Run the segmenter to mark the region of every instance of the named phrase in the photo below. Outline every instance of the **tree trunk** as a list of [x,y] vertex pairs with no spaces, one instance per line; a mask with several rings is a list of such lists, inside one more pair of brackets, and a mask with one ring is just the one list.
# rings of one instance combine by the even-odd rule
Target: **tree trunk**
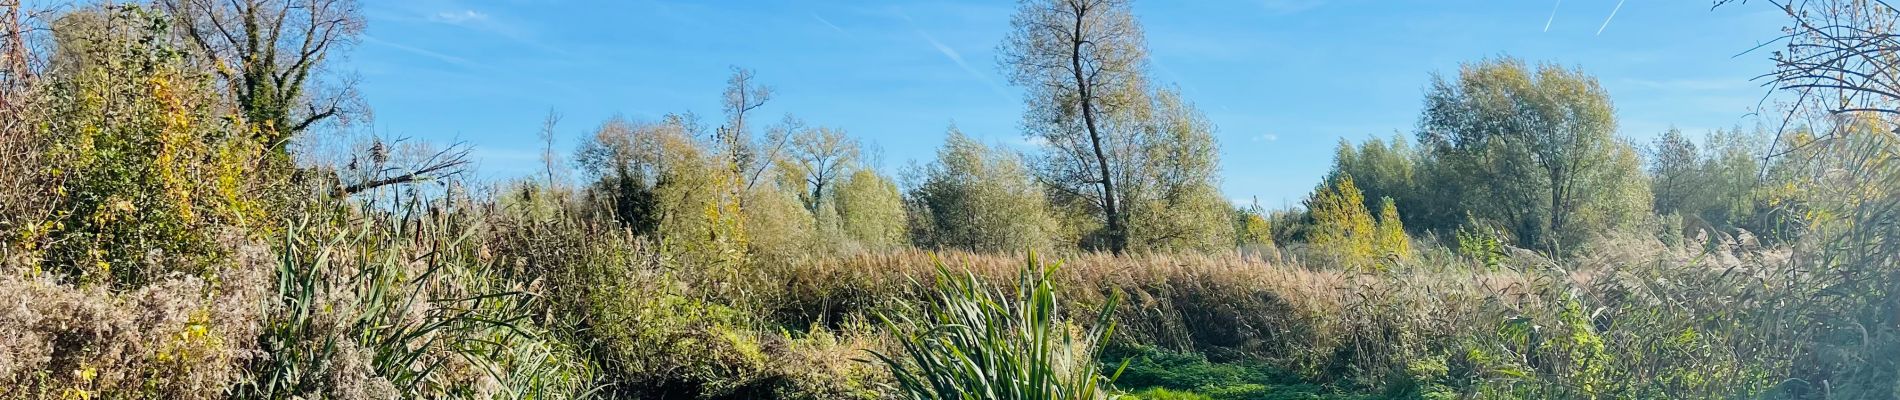
[[1080,107],[1089,136],[1100,176],[1099,182],[1102,192],[1108,243],[1110,251],[1115,254],[1122,254],[1126,246],[1126,235],[1118,208],[1114,183],[1108,163],[1108,158],[1103,150],[1101,137],[1096,124],[1093,107],[1093,98],[1088,79],[1082,70],[1083,22],[1087,9],[1077,8],[1073,34],[1071,44],[1071,67],[1077,86]]

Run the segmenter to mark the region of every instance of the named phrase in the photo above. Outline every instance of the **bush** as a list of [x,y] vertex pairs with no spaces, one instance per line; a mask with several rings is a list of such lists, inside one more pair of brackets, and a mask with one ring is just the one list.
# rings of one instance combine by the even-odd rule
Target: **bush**
[[11,302],[0,311],[0,363],[0,399],[75,398],[143,398],[216,399],[234,385],[246,379],[246,365],[258,356],[255,342],[264,310],[256,306],[266,299],[270,276],[268,251],[260,246],[238,246],[231,261],[219,268],[215,279],[181,276],[164,277],[139,288],[123,291],[109,291],[102,285],[79,285],[58,282],[51,274],[19,273],[18,265],[7,265],[8,272],[0,275],[0,297]]
[[839,224],[846,236],[866,249],[875,250],[886,250],[907,244],[908,221],[905,212],[902,196],[895,184],[870,169],[860,169],[843,181],[834,193]]
[[962,134],[953,128],[935,162],[922,171],[922,180],[910,193],[911,212],[916,243],[921,247],[990,251],[1012,251],[1046,248],[1055,234],[1055,220],[1050,214],[1048,201],[1017,155],[989,147]]
[[34,135],[45,138],[40,171],[31,171],[47,200],[42,219],[15,220],[4,225],[16,234],[8,239],[34,265],[60,273],[65,279],[109,285],[116,289],[134,289],[174,271],[209,278],[223,250],[211,237],[221,227],[249,228],[267,219],[253,183],[270,175],[255,172],[275,167],[254,159],[261,150],[220,113],[221,103],[205,74],[194,70],[167,42],[166,16],[134,6],[89,8],[65,15],[54,23],[55,54],[39,98],[30,99],[26,108],[37,111]]

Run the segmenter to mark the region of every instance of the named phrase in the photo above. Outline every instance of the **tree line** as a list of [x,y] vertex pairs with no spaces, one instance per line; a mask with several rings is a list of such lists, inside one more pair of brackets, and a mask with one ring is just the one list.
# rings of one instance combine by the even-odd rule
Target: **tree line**
[[[978,142],[951,125],[935,159],[888,176],[862,164],[858,139],[835,127],[811,126],[793,116],[753,131],[747,113],[776,94],[758,83],[751,70],[736,69],[725,92],[724,121],[711,129],[689,112],[633,125],[617,117],[599,127],[575,157],[592,182],[590,194],[614,203],[609,209],[640,233],[681,226],[692,237],[720,237],[700,229],[714,223],[654,223],[665,218],[715,218],[699,210],[749,210],[741,213],[789,213],[749,217],[759,239],[832,244],[856,248],[886,248],[897,245],[989,251],[1031,248],[1061,248],[1111,252],[1210,251],[1295,245],[1359,266],[1408,255],[1412,236],[1430,236],[1452,245],[1462,236],[1562,256],[1609,232],[1645,231],[1670,238],[1704,233],[1788,239],[1787,211],[1766,185],[1769,140],[1760,129],[1710,132],[1705,155],[1677,129],[1662,133],[1654,143],[1638,143],[1619,135],[1614,103],[1597,79],[1578,67],[1501,57],[1467,62],[1456,71],[1431,75],[1414,135],[1340,143],[1331,169],[1299,208],[1280,210],[1231,203],[1220,192],[1217,128],[1175,88],[1151,82],[1141,28],[1125,0],[1023,2],[1000,49],[1004,71],[1026,94],[1022,125],[1035,150],[1019,152]],[[656,194],[680,186],[721,186],[700,197]],[[667,172],[693,159],[695,172]],[[731,176],[717,179],[698,170],[723,171]]]

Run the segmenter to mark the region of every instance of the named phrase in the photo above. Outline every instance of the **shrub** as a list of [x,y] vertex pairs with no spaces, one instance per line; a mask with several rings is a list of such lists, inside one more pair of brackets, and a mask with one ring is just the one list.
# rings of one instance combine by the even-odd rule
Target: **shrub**
[[1314,195],[1308,202],[1307,206],[1311,213],[1314,226],[1308,238],[1312,247],[1329,260],[1347,268],[1368,268],[1373,267],[1378,255],[1379,238],[1374,219],[1365,207],[1362,195],[1350,176],[1343,176]]
[[1048,201],[1017,155],[989,147],[964,135],[953,128],[935,162],[922,171],[922,181],[911,191],[910,198],[917,245],[927,248],[948,248],[984,251],[1011,251],[1048,247],[1055,230],[1054,220],[1049,211]]
[[40,112],[36,135],[47,139],[38,176],[50,207],[42,220],[12,221],[12,243],[37,264],[77,281],[106,284],[116,289],[133,289],[173,271],[211,277],[208,271],[222,251],[210,234],[225,226],[247,227],[265,218],[251,186],[263,165],[252,157],[262,149],[234,127],[220,110],[221,103],[207,77],[193,69],[163,38],[168,36],[166,16],[134,6],[88,8],[62,16],[54,25],[55,54],[41,96],[26,106]]
[[834,193],[839,224],[846,236],[868,250],[885,250],[908,244],[905,235],[908,230],[908,223],[901,194],[895,184],[870,169],[860,169],[845,179]]
[[773,361],[780,381],[772,393],[774,398],[787,399],[888,399],[888,389],[892,382],[887,370],[862,358],[865,352],[882,349],[881,333],[870,331],[875,327],[867,322],[846,324],[838,333],[822,327],[815,327],[800,337],[780,339],[787,342],[785,353]]
[[8,272],[0,275],[0,297],[10,301],[0,311],[0,397],[0,399],[75,398],[143,398],[216,399],[246,377],[246,365],[257,356],[255,342],[264,310],[256,306],[266,298],[269,285],[269,252],[260,245],[236,246],[235,256],[220,267],[214,280],[185,275],[164,277],[133,290],[109,291],[102,285],[76,285],[58,282],[51,274],[20,273],[17,265],[7,265]]

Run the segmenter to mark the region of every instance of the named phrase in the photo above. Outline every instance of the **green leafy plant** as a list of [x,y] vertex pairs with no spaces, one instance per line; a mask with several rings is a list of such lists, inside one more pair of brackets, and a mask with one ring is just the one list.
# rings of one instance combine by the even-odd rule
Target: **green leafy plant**
[[972,272],[953,273],[939,260],[936,265],[938,273],[934,300],[922,309],[921,319],[902,314],[882,316],[885,323],[897,336],[900,351],[894,354],[872,352],[894,375],[899,393],[907,399],[1091,399],[1114,398],[1108,387],[1120,370],[1104,378],[1094,360],[1115,327],[1110,318],[1118,300],[1111,296],[1085,335],[1077,335],[1077,329],[1061,319],[1052,275],[1060,265],[1043,265],[1031,252],[1025,268],[1020,271],[1017,290],[1013,294],[979,281]]

